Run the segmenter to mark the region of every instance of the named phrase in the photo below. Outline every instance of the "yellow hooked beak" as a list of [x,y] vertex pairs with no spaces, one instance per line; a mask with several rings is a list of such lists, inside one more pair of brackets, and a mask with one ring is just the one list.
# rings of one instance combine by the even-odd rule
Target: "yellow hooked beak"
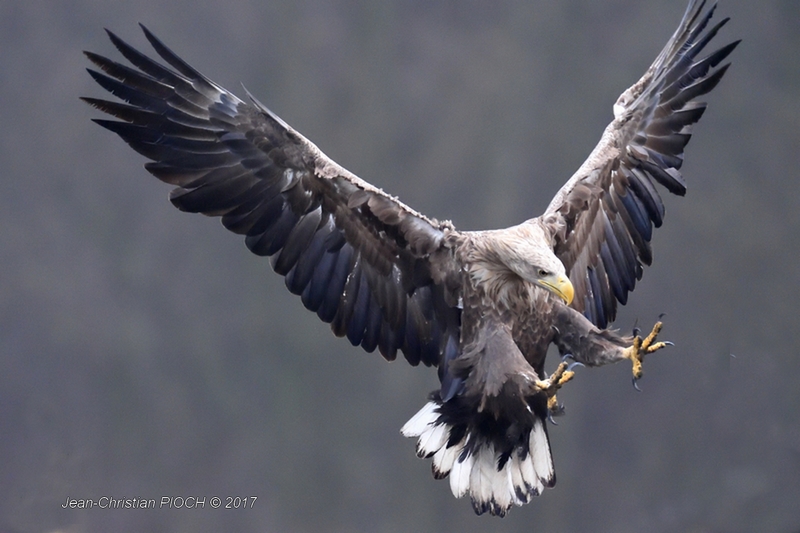
[[568,306],[572,302],[574,295],[574,288],[571,282],[566,276],[558,274],[554,274],[538,280],[538,284],[544,288],[552,292],[564,300]]

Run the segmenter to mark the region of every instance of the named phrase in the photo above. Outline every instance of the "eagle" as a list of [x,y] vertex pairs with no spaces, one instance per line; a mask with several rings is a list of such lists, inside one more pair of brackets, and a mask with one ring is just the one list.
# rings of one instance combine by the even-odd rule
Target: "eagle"
[[[631,362],[634,386],[642,374],[642,359],[671,343],[656,340],[661,328],[660,318],[648,335],[623,335],[609,326],[652,260],[652,228],[661,226],[666,211],[657,185],[681,197],[687,186],[679,170],[693,127],[707,108],[698,98],[715,88],[731,63],[720,65],[740,42],[735,41],[705,56],[700,54],[728,19],[708,27],[716,6],[705,9],[705,1],[691,0],[677,29],[646,73],[619,97],[613,107],[613,120],[588,158],[556,194],[543,214],[505,229],[461,232],[450,222],[427,217],[342,167],[251,95],[243,101],[190,66],[143,26],[144,35],[163,62],[155,61],[107,30],[109,38],[130,66],[87,51],[86,56],[99,70],[87,69],[94,80],[119,100],[81,99],[118,120],[94,119],[151,161],[144,166],[155,177],[175,187],[168,198],[179,210],[219,217],[226,229],[244,236],[246,246],[257,255],[266,256],[287,287],[338,336],[392,361],[400,351],[411,365],[437,366],[440,386],[400,432],[417,440],[417,456],[431,459],[434,478],[447,478],[454,497],[469,496],[475,512],[502,516],[556,483],[547,425],[560,409],[555,393],[575,376],[574,365],[599,366],[624,361]],[[545,373],[545,358],[552,343],[563,358],[550,376]]]

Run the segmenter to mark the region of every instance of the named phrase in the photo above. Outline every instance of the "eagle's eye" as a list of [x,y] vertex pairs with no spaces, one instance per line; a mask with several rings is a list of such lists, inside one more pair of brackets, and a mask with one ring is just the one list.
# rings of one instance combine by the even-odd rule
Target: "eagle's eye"
[[548,271],[547,271],[544,269],[540,268],[538,271],[538,276],[543,278],[549,275]]

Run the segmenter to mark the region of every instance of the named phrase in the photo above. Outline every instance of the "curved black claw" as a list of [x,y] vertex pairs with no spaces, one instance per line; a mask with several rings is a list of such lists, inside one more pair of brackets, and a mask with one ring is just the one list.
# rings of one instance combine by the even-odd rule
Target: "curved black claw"
[[573,361],[572,363],[568,365],[566,370],[568,371],[572,371],[574,369],[572,368],[580,367],[584,367],[586,366],[582,363],[578,361]]
[[561,357],[561,363],[566,363],[568,359],[572,359],[572,362],[566,367],[565,371],[571,371],[577,367],[586,367],[583,363],[575,360],[573,354],[567,353]]
[[548,406],[548,410],[547,419],[551,424],[556,425],[560,425],[555,421],[554,417],[559,417],[565,415],[565,408],[563,404],[556,404],[552,407]]
[[636,391],[638,392],[642,392],[642,390],[638,385],[638,381],[636,377],[633,377],[632,380],[632,384]]

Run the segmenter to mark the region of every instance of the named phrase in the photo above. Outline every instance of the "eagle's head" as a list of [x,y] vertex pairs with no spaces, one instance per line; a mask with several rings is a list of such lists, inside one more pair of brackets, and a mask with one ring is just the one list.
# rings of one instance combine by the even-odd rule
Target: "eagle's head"
[[531,254],[517,260],[513,258],[505,264],[522,279],[551,292],[560,297],[568,305],[572,302],[574,295],[574,288],[566,274],[563,263],[548,249],[542,253]]
[[574,297],[574,287],[567,276],[564,265],[558,257],[554,254],[550,240],[539,224],[525,223],[514,228],[519,230],[517,235],[506,242],[502,260],[505,265],[515,274],[526,281],[551,292],[563,299],[568,306]]

